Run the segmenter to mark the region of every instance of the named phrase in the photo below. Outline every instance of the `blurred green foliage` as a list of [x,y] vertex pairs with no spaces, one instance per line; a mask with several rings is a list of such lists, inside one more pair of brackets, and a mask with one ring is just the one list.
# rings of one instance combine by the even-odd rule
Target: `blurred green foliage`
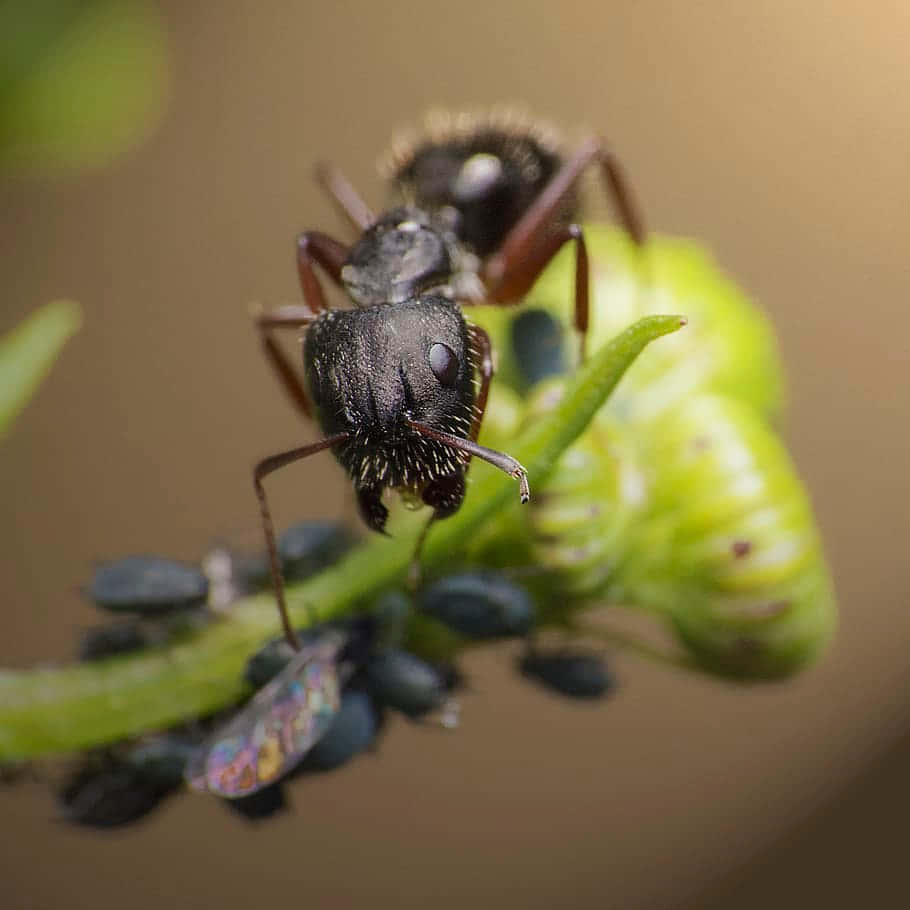
[[169,41],[163,20],[155,4],[136,0],[9,0],[0,5],[0,175],[73,173],[101,169],[146,138],[162,119],[169,89]]
[[6,434],[15,418],[35,392],[66,342],[78,328],[81,322],[81,312],[77,304],[70,301],[55,301],[42,307],[0,338],[0,440]]

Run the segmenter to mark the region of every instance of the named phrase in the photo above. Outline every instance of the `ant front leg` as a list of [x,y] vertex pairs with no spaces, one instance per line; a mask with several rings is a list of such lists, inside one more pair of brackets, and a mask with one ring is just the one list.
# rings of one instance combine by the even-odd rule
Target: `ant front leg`
[[315,264],[320,265],[336,286],[342,287],[341,270],[351,250],[348,246],[321,232],[315,231],[308,231],[300,234],[297,239],[297,262],[298,272],[305,303],[316,314],[328,309],[323,290],[315,271]]
[[286,306],[256,316],[256,325],[267,360],[293,403],[305,417],[312,418],[312,408],[300,375],[272,334],[273,329],[299,329],[308,327],[328,306],[314,266],[317,262],[337,285],[341,285],[341,269],[348,254],[348,247],[320,232],[303,232],[297,239],[297,266],[304,299],[304,305]]

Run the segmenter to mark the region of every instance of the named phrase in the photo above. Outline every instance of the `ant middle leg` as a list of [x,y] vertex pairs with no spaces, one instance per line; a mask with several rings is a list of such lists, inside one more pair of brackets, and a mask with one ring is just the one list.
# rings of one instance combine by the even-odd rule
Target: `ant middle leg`
[[643,218],[617,158],[603,139],[593,137],[582,144],[571,158],[563,164],[535,201],[507,234],[499,249],[487,262],[484,277],[492,303],[512,303],[525,296],[548,263],[565,242],[572,239],[576,245],[575,293],[575,324],[581,336],[580,358],[584,361],[589,307],[589,269],[587,251],[582,230],[576,223],[554,229],[572,198],[578,181],[584,171],[593,164],[599,164],[604,181],[617,209],[621,223],[637,245],[641,246],[647,238]]
[[315,231],[306,231],[297,236],[297,261],[298,273],[305,302],[312,311],[318,314],[328,308],[323,289],[315,272],[315,264],[319,264],[336,286],[342,287],[341,271],[350,251],[350,247],[321,232]]
[[[572,201],[577,182],[586,169],[595,163],[599,164],[609,193],[617,208],[620,220],[624,228],[639,246],[647,239],[644,221],[629,184],[616,157],[602,138],[592,137],[583,143],[571,158],[562,165],[533,203],[512,227],[488,265],[489,278],[504,285],[522,281],[520,276],[527,270],[522,265],[530,251],[545,239]],[[538,274],[525,277],[526,283],[523,292],[529,289]]]
[[321,232],[312,231],[300,234],[297,241],[297,265],[304,301],[303,305],[288,305],[257,315],[255,321],[266,358],[295,407],[307,418],[312,418],[312,407],[298,370],[294,367],[272,333],[272,329],[305,329],[328,307],[322,286],[315,271],[315,264],[319,264],[336,284],[341,285],[340,271],[348,254],[348,247]]
[[574,300],[573,304],[574,324],[579,336],[579,362],[583,364],[586,354],[589,317],[590,270],[588,253],[583,231],[580,225],[573,223],[567,226],[552,230],[541,240],[537,241],[530,247],[519,265],[521,272],[515,274],[512,280],[493,285],[490,295],[491,302],[498,304],[510,304],[523,297],[559,250],[569,241],[575,244]]

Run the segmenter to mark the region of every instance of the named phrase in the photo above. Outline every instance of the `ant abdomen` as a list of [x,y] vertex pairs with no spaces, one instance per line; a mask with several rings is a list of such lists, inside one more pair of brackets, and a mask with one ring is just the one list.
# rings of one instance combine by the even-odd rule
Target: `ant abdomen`
[[[398,141],[384,170],[400,193],[419,207],[431,211],[449,210],[455,214],[455,230],[460,240],[482,259],[496,252],[512,227],[540,195],[562,165],[562,155],[554,132],[528,118],[509,113],[484,115],[452,114],[431,116],[423,136]],[[574,207],[574,196],[564,207],[568,219]]]

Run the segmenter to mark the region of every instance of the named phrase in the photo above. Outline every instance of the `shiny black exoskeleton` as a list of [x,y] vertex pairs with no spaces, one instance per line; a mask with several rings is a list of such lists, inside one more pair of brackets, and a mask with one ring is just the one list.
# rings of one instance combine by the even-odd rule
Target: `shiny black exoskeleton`
[[439,295],[424,295],[393,306],[377,304],[363,309],[329,311],[309,328],[304,345],[307,387],[326,435],[347,434],[347,439],[332,450],[353,480],[361,513],[368,526],[382,532],[388,514],[380,499],[386,487],[406,491],[433,507],[439,519],[456,512],[465,493],[464,459],[458,450],[419,433],[407,423],[412,420],[451,436],[467,438],[470,434],[475,396],[467,326],[457,306]]
[[412,300],[420,293],[435,288],[446,288],[457,270],[460,257],[457,238],[443,218],[433,218],[422,209],[412,206],[400,206],[381,214],[365,229],[348,253],[340,272],[345,291],[356,306],[396,304]]

